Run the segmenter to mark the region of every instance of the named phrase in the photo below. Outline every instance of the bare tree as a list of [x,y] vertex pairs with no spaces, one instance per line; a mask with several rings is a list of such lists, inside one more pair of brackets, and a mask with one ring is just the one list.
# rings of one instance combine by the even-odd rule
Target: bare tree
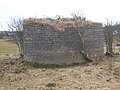
[[19,49],[20,57],[23,57],[23,48],[24,50],[23,43],[23,19],[19,18],[11,18],[9,23],[8,21],[7,23],[9,32],[6,33],[10,33],[9,34],[11,38],[9,38],[13,40],[12,41],[16,44]]
[[[77,24],[73,26],[77,32],[78,33],[78,37],[81,43],[80,43],[79,47],[79,51],[83,58],[89,62],[91,62],[94,60],[90,59],[90,56],[89,58],[86,51],[85,42],[85,41],[83,37],[83,36],[80,31],[81,26],[78,26],[79,25]],[[76,21],[79,20],[83,21],[81,20],[85,21],[86,19],[86,17],[83,17],[83,11],[80,15],[80,12],[79,15],[73,14],[72,15],[75,21],[75,23],[80,23],[78,22]],[[76,26],[76,25],[77,25],[77,26]]]
[[114,42],[113,38],[114,40],[113,33],[114,29],[112,24],[112,20],[111,23],[107,18],[107,24],[105,24],[104,31],[104,35],[106,47],[106,54],[112,56],[113,56],[113,52],[114,54],[113,49],[113,40]]
[[79,38],[79,39],[81,43],[79,46],[79,51],[83,58],[89,62],[92,62],[93,60],[89,58],[91,57],[88,57],[88,55],[86,51],[85,42],[85,40],[83,38],[82,34],[81,34],[79,29],[81,28],[79,27],[74,27],[78,34]]

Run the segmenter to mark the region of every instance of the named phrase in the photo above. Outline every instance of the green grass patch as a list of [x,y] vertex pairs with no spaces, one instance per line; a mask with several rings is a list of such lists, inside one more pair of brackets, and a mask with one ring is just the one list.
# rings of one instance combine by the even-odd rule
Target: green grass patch
[[15,73],[17,74],[22,73],[24,73],[27,69],[23,67],[21,68],[19,67],[15,69]]

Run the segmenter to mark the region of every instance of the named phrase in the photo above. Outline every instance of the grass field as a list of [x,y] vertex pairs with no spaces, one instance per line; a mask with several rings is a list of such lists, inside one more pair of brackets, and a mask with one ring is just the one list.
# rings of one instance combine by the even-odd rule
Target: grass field
[[4,40],[0,39],[0,55],[18,55],[19,54],[18,49],[18,47],[14,44],[6,40]]
[[[53,68],[39,67],[35,65],[26,63],[25,64],[24,59],[16,57],[14,56],[18,55],[18,50],[16,46],[17,45],[12,44],[12,43],[1,40],[0,41],[0,90],[120,90],[120,55],[116,55],[115,57],[110,57],[104,56],[103,59],[98,60],[96,64],[92,63],[82,65],[78,64],[73,66],[68,66],[56,68],[55,67]],[[6,57],[8,58],[2,58],[2,56]]]

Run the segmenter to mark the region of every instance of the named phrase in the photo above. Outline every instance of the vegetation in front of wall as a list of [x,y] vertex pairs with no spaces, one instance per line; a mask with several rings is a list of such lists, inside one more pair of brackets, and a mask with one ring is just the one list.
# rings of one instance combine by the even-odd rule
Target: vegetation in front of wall
[[[20,73],[24,73],[26,71],[26,67],[29,68],[47,68],[45,69],[54,68],[66,68],[74,66],[80,66],[85,65],[89,65],[89,62],[87,61],[81,63],[75,62],[71,64],[62,63],[60,64],[43,64],[34,62],[30,62],[26,60],[22,59],[23,60],[18,63],[21,63],[21,66],[18,66],[15,70],[16,75],[17,74]],[[101,57],[97,57],[96,60],[97,61],[104,61],[104,56],[99,56]],[[20,57],[20,59],[21,59],[21,58]]]
[[95,58],[96,63],[98,61],[99,62],[100,61],[101,62],[105,60],[105,56],[103,56],[105,55],[101,56]]
[[22,68],[18,67],[19,68],[16,68],[14,73],[19,74],[20,73],[24,73],[27,69],[23,67]]
[[116,55],[120,55],[118,52],[116,53],[114,54]]
[[64,63],[60,64],[42,64],[34,62],[23,61],[23,65],[30,67],[37,68],[49,68],[47,69],[52,68],[66,68],[72,66],[76,66],[83,65],[87,64],[87,62],[81,63],[76,63],[68,64]]

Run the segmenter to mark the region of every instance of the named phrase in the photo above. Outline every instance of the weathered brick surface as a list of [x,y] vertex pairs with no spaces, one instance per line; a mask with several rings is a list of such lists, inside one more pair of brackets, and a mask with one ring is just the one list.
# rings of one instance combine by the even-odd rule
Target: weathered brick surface
[[[69,28],[65,28],[65,30],[63,31],[58,31],[53,28],[54,27],[47,25],[34,24],[30,25],[25,25],[23,26],[24,32],[24,54],[25,58],[26,58],[34,62],[51,64],[58,63],[68,63],[79,62],[83,62],[83,61],[79,52],[79,50],[81,43],[79,36],[77,32],[74,27]],[[83,37],[85,41],[86,52],[87,51],[89,56],[92,58],[96,56],[100,56],[103,55],[103,33],[102,24],[95,23],[89,26],[83,27],[79,29],[82,34]]]

